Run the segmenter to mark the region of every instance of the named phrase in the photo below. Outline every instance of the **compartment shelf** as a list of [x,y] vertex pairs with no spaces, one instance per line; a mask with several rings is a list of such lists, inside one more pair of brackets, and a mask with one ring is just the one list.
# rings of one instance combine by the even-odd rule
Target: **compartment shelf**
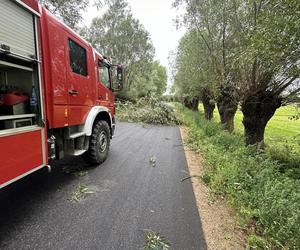
[[0,61],[0,70],[1,68],[1,67],[6,66],[20,69],[28,71],[31,71],[32,73],[33,69],[32,68],[20,65],[14,63],[8,62],[1,60]]
[[0,120],[11,120],[16,119],[29,118],[36,117],[36,114],[24,114],[20,115],[9,115],[1,116],[0,114]]

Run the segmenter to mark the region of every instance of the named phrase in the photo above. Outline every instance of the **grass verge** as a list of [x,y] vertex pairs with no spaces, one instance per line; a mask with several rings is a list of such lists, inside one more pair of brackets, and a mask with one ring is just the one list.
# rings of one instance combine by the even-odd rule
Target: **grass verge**
[[209,185],[212,191],[216,195],[226,195],[229,204],[237,210],[241,226],[248,236],[248,249],[299,249],[300,243],[300,181],[295,173],[299,172],[299,166],[290,165],[288,168],[274,159],[269,153],[265,154],[258,154],[254,149],[245,147],[243,137],[239,134],[230,134],[223,130],[219,123],[206,121],[201,114],[192,112],[178,105],[178,110],[184,123],[189,129],[187,143],[190,148],[201,152],[204,162],[205,168],[202,180]]

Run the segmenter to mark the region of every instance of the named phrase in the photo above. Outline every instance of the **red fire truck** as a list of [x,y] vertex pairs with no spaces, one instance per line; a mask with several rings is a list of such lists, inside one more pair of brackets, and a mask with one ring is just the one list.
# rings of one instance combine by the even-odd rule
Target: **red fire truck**
[[0,0],[0,153],[0,188],[44,167],[49,167],[49,161],[53,159],[60,159],[67,155],[82,156],[93,164],[101,164],[107,157],[110,143],[115,127],[115,112],[113,91],[122,88],[123,71],[121,66],[112,65],[107,58],[99,53],[87,42],[72,30],[57,19],[35,0]]

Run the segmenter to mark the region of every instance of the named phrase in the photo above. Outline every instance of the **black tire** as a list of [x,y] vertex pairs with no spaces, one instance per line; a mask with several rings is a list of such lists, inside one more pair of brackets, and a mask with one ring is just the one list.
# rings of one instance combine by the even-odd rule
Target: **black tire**
[[101,121],[97,121],[93,127],[93,130],[91,136],[90,135],[89,147],[88,151],[83,155],[84,159],[89,163],[95,165],[99,165],[105,161],[108,155],[110,144],[110,129],[108,124],[106,121],[100,120]]

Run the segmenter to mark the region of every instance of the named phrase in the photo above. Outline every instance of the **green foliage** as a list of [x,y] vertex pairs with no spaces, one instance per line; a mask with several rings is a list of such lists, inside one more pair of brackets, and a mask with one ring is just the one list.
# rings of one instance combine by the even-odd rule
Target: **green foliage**
[[[191,30],[186,33],[184,37],[181,38],[174,60],[175,60],[173,67],[174,86],[173,88],[176,94],[179,99],[185,99],[189,101],[193,99],[199,99],[202,93],[208,91],[208,90],[212,91],[215,86],[216,81],[216,76],[212,70],[211,66],[210,61],[207,61],[208,55],[205,49],[205,45],[202,41],[198,36],[196,30]],[[204,57],[207,60],[203,60]]]
[[[175,7],[185,7],[185,13],[182,22],[190,31],[196,30],[196,35],[198,38],[198,46],[206,51],[202,55],[202,60],[212,67],[205,73],[215,73],[220,84],[229,84],[235,87],[239,92],[241,99],[246,98],[257,91],[272,91],[272,93],[286,97],[290,96],[294,97],[300,90],[300,86],[297,80],[300,74],[298,62],[300,53],[300,36],[298,31],[300,27],[299,13],[300,7],[298,0],[278,0],[268,1],[246,0],[226,0],[222,1],[198,0],[174,0]],[[195,67],[200,64],[190,66]]]
[[135,79],[130,86],[125,86],[125,90],[119,94],[117,96],[123,99],[133,100],[137,100],[138,98],[145,97],[151,95],[155,95],[160,97],[166,91],[167,81],[167,75],[166,68],[161,65],[158,61],[156,61],[147,64],[147,69],[144,73],[144,76],[139,76],[139,72],[135,74]]
[[[240,147],[244,145],[243,137],[242,139],[240,136],[233,134],[229,134],[228,132],[224,131],[220,131],[220,127],[218,126],[218,130],[214,129],[217,131],[211,136],[213,136],[212,141],[213,144],[217,144],[225,150],[229,151],[233,149],[233,151],[236,147]],[[206,125],[208,127],[212,127],[216,128],[216,124],[217,125],[220,125],[215,123],[211,123]]]
[[97,2],[97,6],[102,6],[105,11],[102,16],[94,18],[90,27],[85,27],[81,30],[81,34],[89,41],[90,41],[97,50],[104,55],[108,56],[112,62],[116,64],[121,63],[125,68],[124,90],[116,94],[121,99],[134,100],[152,93],[161,95],[165,92],[167,83],[167,76],[166,69],[157,61],[153,60],[155,51],[149,34],[139,20],[134,18],[126,0],[105,1]]
[[95,190],[85,185],[79,184],[76,188],[76,189],[73,193],[70,199],[70,200],[74,202],[78,202],[85,198],[89,195],[95,193]]
[[134,122],[138,122],[154,124],[177,125],[181,122],[177,118],[175,113],[174,108],[171,104],[162,102],[159,98],[152,96],[148,98],[142,98],[134,104],[130,102],[122,103],[119,102],[116,107],[117,111],[117,118],[122,121]]
[[86,10],[87,7],[89,3],[89,0],[44,0],[42,1],[47,9],[58,17],[62,19],[67,25],[73,29],[74,29],[78,28],[78,24],[82,19],[82,11]]
[[168,102],[179,102],[178,98],[174,95],[163,95],[162,98],[163,101]]
[[267,249],[271,249],[271,248],[270,244],[267,243],[265,239],[256,235],[250,235],[248,238],[248,245],[247,249],[262,249],[260,250]]
[[[174,0],[174,6],[178,8],[185,7],[185,13],[182,20],[178,20],[188,28],[188,32],[181,40],[179,45],[175,64],[177,68],[175,71],[175,85],[179,85],[175,89],[177,94],[181,94],[181,90],[191,97],[194,95],[200,96],[208,91],[219,95],[222,88],[228,85],[235,86],[235,77],[234,72],[231,72],[231,66],[234,61],[233,52],[240,41],[239,30],[238,16],[237,9],[241,6],[241,1],[235,1],[227,0],[223,1],[195,0]],[[184,86],[187,81],[189,86],[193,86],[191,91],[186,91],[185,88],[190,88]],[[236,98],[234,95],[232,98]]]
[[277,142],[277,143],[270,144],[267,146],[266,153],[270,155],[270,157],[276,160],[280,163],[281,163],[281,167],[280,170],[286,172],[290,172],[291,170],[291,176],[293,176],[297,178],[300,178],[300,168],[296,168],[300,166],[300,155],[299,153],[300,147],[299,143],[297,146],[296,142],[290,141],[286,141],[285,143],[281,143]]
[[170,246],[168,242],[165,237],[157,233],[152,231],[148,231],[146,235],[146,244],[145,249],[148,250],[168,250]]
[[300,26],[299,14],[300,8],[299,1],[295,0],[273,0],[263,5],[261,11],[257,17],[257,27],[246,37],[249,39],[252,46],[248,50],[252,52],[252,54],[257,55],[261,61],[261,64],[270,72],[274,72],[275,75],[280,74],[281,79],[275,79],[275,89],[281,92],[288,88],[291,90],[282,94],[285,95],[300,89],[299,83],[293,82],[284,86],[281,84],[283,79],[288,79],[296,77],[299,77],[300,71],[298,63],[300,52],[300,36],[299,32]]
[[[213,89],[218,103],[228,104],[228,100],[232,100],[232,104],[240,103],[244,114],[244,124],[247,128],[246,143],[262,145],[263,138],[255,135],[254,131],[262,131],[265,125],[276,109],[284,103],[296,100],[300,92],[300,85],[299,81],[300,73],[299,61],[300,53],[300,20],[299,16],[300,6],[298,0],[274,0],[270,1],[248,0],[226,0],[222,1],[200,0],[174,0],[174,6],[186,8],[181,22],[188,28],[188,33],[181,41],[178,48],[179,52],[176,58],[175,83],[175,92],[180,96],[186,93],[188,99],[200,93],[207,93],[207,89],[201,90],[205,84],[209,85],[209,90]],[[229,98],[223,93],[228,88]],[[221,112],[222,106],[218,105]],[[198,77],[196,82],[194,76]],[[222,119],[222,123],[227,122]]]
[[166,86],[167,80],[167,71],[165,67],[161,65],[160,64],[158,61],[156,61],[152,63],[152,72],[149,78],[150,78],[148,84],[149,85],[154,87],[154,89],[150,92],[154,94],[155,94],[161,97],[166,90],[167,84]]
[[[183,122],[189,126],[188,145],[193,149],[201,151],[204,159],[205,168],[205,172],[202,178],[205,182],[209,184],[212,190],[215,194],[227,195],[228,200],[233,207],[238,211],[246,229],[251,235],[248,239],[249,247],[260,249],[277,248],[296,249],[300,244],[300,180],[294,176],[291,177],[291,170],[298,171],[300,166],[289,166],[290,171],[282,172],[282,165],[272,158],[269,154],[259,153],[251,147],[244,148],[243,143],[243,138],[238,134],[231,135],[224,131],[221,127],[217,128],[215,122],[209,122],[204,119],[202,115],[180,108]],[[206,128],[210,126],[214,127],[211,131]]]

